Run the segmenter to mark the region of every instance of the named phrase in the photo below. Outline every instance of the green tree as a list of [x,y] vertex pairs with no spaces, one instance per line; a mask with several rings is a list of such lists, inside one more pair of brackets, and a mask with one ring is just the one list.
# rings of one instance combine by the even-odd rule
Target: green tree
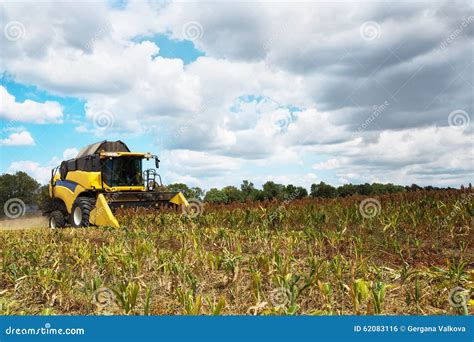
[[199,187],[191,187],[190,190],[190,194],[192,194],[192,197],[189,198],[193,198],[201,200],[203,199],[205,192],[204,190]]
[[283,199],[284,195],[285,186],[281,184],[276,183],[272,181],[269,181],[263,184],[263,197],[265,200],[282,199]]
[[380,194],[384,194],[386,190],[386,186],[385,188],[384,184],[376,183],[371,184],[372,194],[376,195]]
[[306,188],[299,186],[297,187],[296,188],[296,199],[301,199],[307,197],[308,197],[308,192]]
[[418,191],[424,189],[416,184],[412,184],[410,187],[406,187],[406,190],[409,191]]
[[389,183],[385,185],[386,193],[391,193],[404,192],[405,190],[405,188],[404,187],[399,185],[395,185],[391,183]]
[[204,194],[204,190],[198,187],[188,187],[186,184],[182,183],[174,183],[167,186],[167,190],[174,192],[181,192],[188,199],[197,199],[201,200],[203,198]]
[[337,195],[343,197],[349,196],[353,195],[357,193],[357,188],[355,185],[351,184],[345,184],[343,185],[338,187],[337,190]]
[[357,186],[356,192],[361,195],[367,196],[372,194],[372,186],[368,183],[364,183],[366,184],[361,184]]
[[321,181],[319,184],[312,184],[311,187],[310,193],[311,197],[316,197],[331,198],[336,197],[336,188],[332,186]]
[[285,187],[284,192],[284,198],[287,200],[300,199],[306,197],[307,197],[308,194],[306,189],[300,186],[295,186],[291,184],[290,184]]
[[225,186],[221,191],[226,195],[227,199],[227,203],[238,202],[243,202],[245,198],[245,197],[242,191],[238,189],[234,186]]
[[204,198],[204,201],[209,203],[218,204],[223,204],[228,203],[228,199],[226,194],[222,191],[217,189],[218,188],[211,188],[206,194]]
[[254,184],[253,183],[248,181],[249,180],[243,180],[241,186],[241,191],[247,194],[251,192],[254,188]]
[[254,201],[263,200],[263,194],[261,190],[255,188],[253,183],[248,181],[249,180],[243,180],[243,181],[240,187],[245,201]]
[[3,204],[6,201],[11,198],[18,198],[27,204],[34,203],[36,199],[37,192],[40,186],[40,184],[26,173],[19,170],[16,174],[4,174],[0,176],[0,199]]
[[190,189],[189,188],[186,184],[182,183],[175,183],[167,185],[168,190],[174,192],[182,192],[186,197],[188,193],[189,194]]
[[3,209],[4,203],[10,199],[16,198],[21,200],[26,204],[34,204],[38,203],[38,191],[40,187],[40,184],[26,173],[19,170],[16,174],[4,174],[0,176],[0,205],[2,209],[0,212],[1,216],[4,214]]

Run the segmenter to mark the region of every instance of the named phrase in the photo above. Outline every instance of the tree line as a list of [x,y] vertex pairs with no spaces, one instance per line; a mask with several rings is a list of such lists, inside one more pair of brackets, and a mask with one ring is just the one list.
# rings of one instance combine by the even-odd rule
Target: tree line
[[[251,182],[244,179],[239,188],[235,186],[226,186],[222,188],[212,188],[206,191],[199,187],[191,187],[183,183],[175,183],[165,186],[166,191],[180,191],[189,199],[196,199],[215,204],[225,204],[254,201],[277,200],[293,200],[308,197],[333,198],[355,195],[362,195],[366,196],[388,194],[407,191],[454,189],[452,188],[441,188],[430,186],[422,187],[415,184],[408,186],[395,185],[390,183],[386,184],[377,183],[353,184],[345,184],[337,187],[321,182],[317,184],[312,184],[309,192],[303,187],[290,184],[286,185],[268,181],[259,189]],[[14,174],[0,174],[0,203],[1,209],[10,198],[20,198],[27,206],[41,210],[46,204],[49,198],[48,186],[40,184],[25,172],[20,171]],[[0,216],[4,216],[4,212],[0,209]]]
[[274,200],[288,200],[301,199],[306,197],[323,198],[330,198],[345,197],[355,195],[362,195],[367,196],[397,193],[406,191],[435,190],[448,190],[453,188],[444,188],[429,186],[422,187],[415,184],[408,186],[395,185],[391,183],[384,184],[380,183],[350,184],[345,184],[337,187],[321,182],[317,184],[312,184],[309,192],[303,187],[290,184],[288,185],[279,184],[272,181],[265,182],[261,189],[256,188],[252,182],[244,180],[240,186],[240,189],[234,186],[227,186],[220,189],[216,188],[212,188],[206,192],[202,189],[198,187],[189,187],[183,183],[175,183],[166,187],[171,191],[179,191],[183,193],[186,198],[193,198],[201,200],[205,202],[216,204],[227,204],[239,202]]

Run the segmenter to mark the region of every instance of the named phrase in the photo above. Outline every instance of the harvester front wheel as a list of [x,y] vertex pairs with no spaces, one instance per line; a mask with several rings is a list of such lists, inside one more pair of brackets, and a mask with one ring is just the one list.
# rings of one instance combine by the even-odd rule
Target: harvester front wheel
[[66,219],[63,213],[64,212],[62,212],[58,210],[54,210],[56,211],[52,211],[49,217],[49,224],[50,228],[54,229],[58,228],[62,228],[66,226]]
[[94,207],[95,203],[95,199],[85,197],[81,197],[76,200],[73,205],[70,217],[71,225],[74,227],[85,227],[89,226],[89,219],[90,213]]

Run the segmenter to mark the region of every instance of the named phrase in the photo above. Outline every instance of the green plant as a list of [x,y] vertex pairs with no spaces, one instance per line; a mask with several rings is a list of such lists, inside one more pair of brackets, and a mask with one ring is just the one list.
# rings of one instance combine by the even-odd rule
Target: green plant
[[386,284],[383,284],[385,283],[378,281],[376,281],[372,283],[371,293],[372,291],[372,297],[374,305],[374,310],[375,314],[381,314],[382,312],[382,306],[385,298]]
[[202,305],[202,297],[199,295],[194,298],[193,294],[191,290],[186,291],[180,290],[182,289],[177,289],[177,295],[179,302],[183,305],[184,309],[184,313],[187,315],[199,315],[201,311]]
[[216,304],[215,302],[214,302],[208,297],[206,300],[209,307],[212,315],[219,315],[221,314],[223,309],[225,308],[226,302],[224,297],[220,297]]
[[351,295],[354,308],[356,314],[360,314],[360,305],[367,300],[367,299],[369,295],[369,284],[365,281],[361,279],[357,279],[352,283],[351,290]]
[[115,295],[116,301],[120,308],[127,314],[131,313],[134,309],[137,303],[138,295],[140,287],[137,283],[133,282],[127,283],[122,283],[116,288],[112,289]]

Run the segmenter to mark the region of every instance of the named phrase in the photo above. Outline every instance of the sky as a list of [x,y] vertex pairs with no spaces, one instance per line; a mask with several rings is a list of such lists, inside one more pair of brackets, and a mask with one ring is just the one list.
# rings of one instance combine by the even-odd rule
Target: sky
[[466,185],[473,180],[474,163],[473,116],[474,7],[472,1],[259,2],[172,2],[168,1],[6,2],[0,3],[0,152],[0,173],[24,171],[42,183],[47,183],[52,168],[65,159],[73,158],[81,147],[100,140],[124,140],[132,150],[159,154],[161,161],[160,172],[165,183],[182,182],[207,189],[240,184],[246,178],[258,186],[268,180],[307,187],[321,181],[334,185],[371,182],[448,186]]

